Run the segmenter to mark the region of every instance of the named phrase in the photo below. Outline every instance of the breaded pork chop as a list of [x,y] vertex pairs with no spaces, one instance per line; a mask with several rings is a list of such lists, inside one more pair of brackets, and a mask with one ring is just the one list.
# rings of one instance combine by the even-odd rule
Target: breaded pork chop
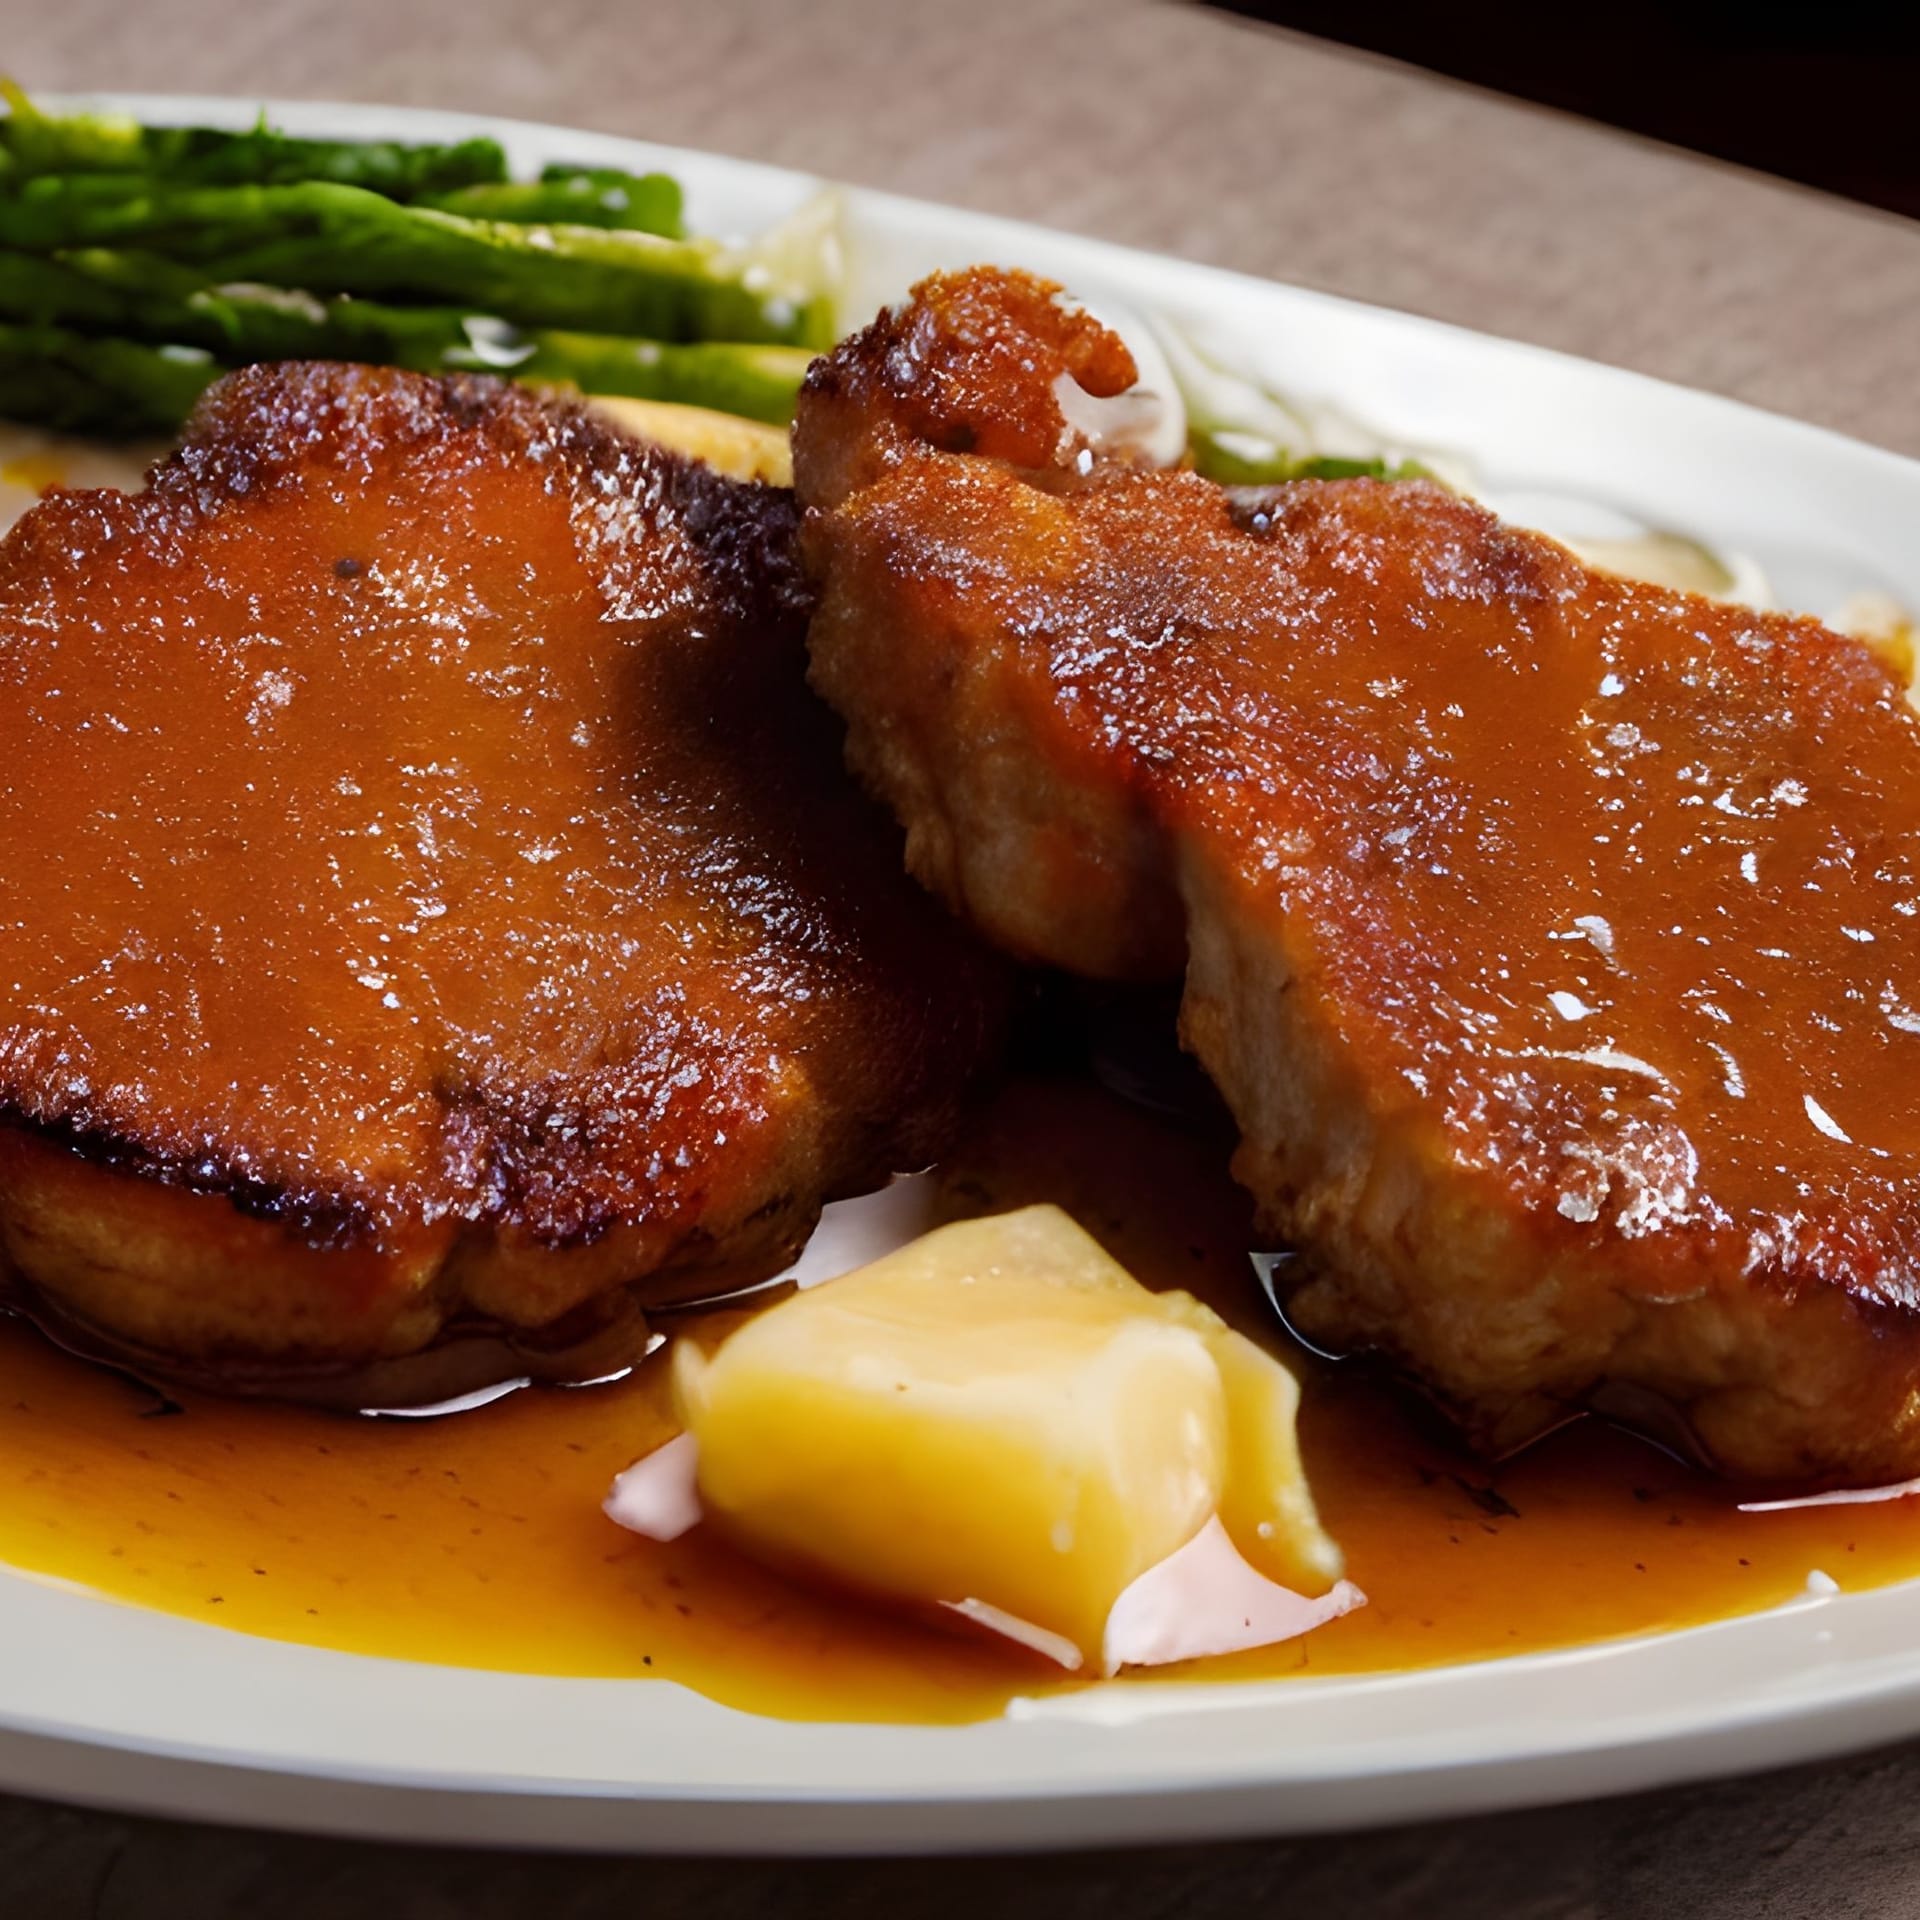
[[55,493],[0,543],[0,1238],[15,1293],[82,1341],[214,1384],[313,1387],[483,1325],[518,1337],[520,1352],[473,1345],[442,1386],[561,1347],[597,1367],[629,1301],[766,1274],[797,1248],[824,1200],[926,1160],[995,1027],[998,969],[902,874],[895,830],[842,772],[838,725],[804,688],[805,593],[790,494],[729,480],[508,385],[318,364],[247,370],[216,387],[145,494]]
[[1515,1445],[1577,1406],[1681,1413],[1707,1456],[1738,1474],[1878,1483],[1920,1470],[1920,724],[1868,651],[1813,624],[1620,581],[1428,484],[1302,483],[1251,496],[1099,456],[1061,414],[1062,382],[1112,396],[1134,377],[1121,344],[1030,279],[984,272],[933,281],[813,369],[797,421],[796,470],[821,599],[811,632],[814,682],[850,721],[854,763],[907,822],[913,870],[1009,950],[1101,976],[1186,975],[1183,1034],[1224,1093],[1244,1136],[1236,1166],[1273,1232],[1296,1243],[1290,1312],[1316,1343],[1381,1351],[1418,1376],[1492,1449]]

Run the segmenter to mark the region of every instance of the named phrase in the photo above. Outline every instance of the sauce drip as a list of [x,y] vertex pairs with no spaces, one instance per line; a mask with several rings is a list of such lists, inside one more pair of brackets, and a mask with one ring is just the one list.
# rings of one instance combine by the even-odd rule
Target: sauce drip
[[[176,1403],[57,1351],[22,1326],[0,1323],[0,1561],[154,1607],[257,1634],[367,1654],[547,1674],[668,1677],[747,1710],[792,1717],[958,1723],[995,1714],[1013,1697],[1071,1685],[1021,1655],[796,1588],[696,1532],[665,1546],[620,1532],[598,1512],[612,1475],[672,1431],[659,1363],[609,1387],[532,1390],[441,1420],[369,1419],[195,1396]],[[1372,1375],[1289,1353],[1304,1375],[1303,1444],[1320,1507],[1370,1605],[1282,1647],[1167,1671],[1176,1679],[1382,1672],[1695,1624],[1789,1600],[1815,1568],[1854,1589],[1920,1575],[1920,1514],[1902,1502],[1743,1515],[1728,1487],[1596,1422],[1577,1423],[1494,1470],[1460,1453]],[[1188,1287],[1264,1340],[1284,1344],[1247,1270],[1248,1205],[1224,1174],[1224,1143],[1179,1132],[1085,1085],[1033,1080],[1009,1090],[950,1164],[944,1189],[955,1216],[1050,1198],[1068,1207],[1149,1285]]]

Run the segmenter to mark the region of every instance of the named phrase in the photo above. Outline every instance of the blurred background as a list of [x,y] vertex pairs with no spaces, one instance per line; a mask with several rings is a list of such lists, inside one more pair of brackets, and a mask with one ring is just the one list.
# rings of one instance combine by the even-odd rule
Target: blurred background
[[1920,212],[1920,6],[1843,0],[1816,5],[1794,0],[1619,0],[1601,9],[1547,9],[1532,0],[1482,0],[1464,7],[1384,0],[1359,8],[1338,0],[1226,0],[1225,10],[1358,47],[1910,216]]

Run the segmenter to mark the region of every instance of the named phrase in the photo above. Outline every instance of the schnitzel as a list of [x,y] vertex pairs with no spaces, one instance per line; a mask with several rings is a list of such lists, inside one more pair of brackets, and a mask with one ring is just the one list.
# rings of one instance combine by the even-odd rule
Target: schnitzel
[[633,1303],[761,1278],[797,1250],[823,1202],[928,1159],[997,1029],[1001,972],[903,876],[894,831],[843,776],[837,726],[803,686],[806,591],[789,493],[733,481],[513,386],[327,364],[244,370],[215,387],[145,493],[55,492],[0,542],[0,1270],[14,1298],[73,1341],[174,1378],[347,1397],[456,1390],[490,1374],[603,1371],[644,1336]]
[[1417,1378],[1487,1449],[1507,1450],[1585,1406],[1672,1434],[1728,1472],[1793,1481],[1882,1482],[1920,1473],[1920,723],[1873,654],[1815,624],[1616,579],[1429,483],[1356,480],[1241,491],[1137,464],[1088,425],[1135,377],[1123,344],[1039,280],[981,269],[933,279],[813,368],[796,417],[795,469],[820,603],[810,633],[813,683],[849,721],[852,763],[906,824],[911,870],[1007,951],[1097,977],[1185,979],[1182,1031],[1238,1120],[1237,1173],[1297,1257],[1281,1269],[1291,1319],[1317,1345],[1377,1352]]

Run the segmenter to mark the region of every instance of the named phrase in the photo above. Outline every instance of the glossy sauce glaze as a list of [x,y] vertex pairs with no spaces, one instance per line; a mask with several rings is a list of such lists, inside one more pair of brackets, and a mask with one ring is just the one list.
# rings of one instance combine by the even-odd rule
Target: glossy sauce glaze
[[808,634],[813,684],[848,721],[851,758],[908,822],[919,871],[1011,951],[1099,979],[1185,977],[1184,1032],[1239,1123],[1242,1173],[1274,1235],[1299,1244],[1289,1311],[1320,1343],[1390,1351],[1502,1452],[1594,1395],[1650,1395],[1683,1414],[1701,1451],[1728,1470],[1813,1484],[1891,1482],[1920,1469],[1920,722],[1882,659],[1816,623],[1618,579],[1432,483],[1358,479],[1227,490],[1190,471],[1146,470],[1077,440],[1061,392],[1112,394],[1132,375],[1120,343],[1026,275],[979,267],[930,279],[811,370],[796,415],[793,456],[819,606]]
[[[621,1533],[598,1510],[613,1474],[668,1433],[662,1365],[610,1387],[529,1390],[475,1411],[436,1419],[371,1419],[196,1397],[181,1404],[59,1353],[18,1325],[0,1326],[0,1561],[244,1632],[370,1654],[551,1674],[669,1677],[733,1705],[782,1716],[951,1723],[996,1714],[1011,1697],[1073,1684],[1013,1653],[801,1590],[744,1562],[698,1531],[664,1547]],[[1920,1514],[1902,1502],[1744,1515],[1729,1488],[1593,1421],[1569,1428],[1495,1470],[1467,1458],[1370,1376],[1291,1355],[1305,1372],[1304,1445],[1320,1507],[1370,1605],[1297,1643],[1168,1672],[1180,1680],[1390,1671],[1697,1623],[1790,1600],[1815,1568],[1854,1588],[1920,1574]],[[945,1176],[955,1215],[1048,1198],[1064,1203],[1148,1283],[1196,1290],[1249,1330],[1281,1342],[1247,1269],[1248,1203],[1222,1174],[1220,1141],[1175,1130],[1082,1084],[1029,1080],[1000,1099]]]
[[[803,696],[805,609],[789,498],[618,436],[588,414],[501,384],[322,364],[249,369],[218,385],[145,493],[56,492],[0,543],[0,1121],[0,1240],[28,1283],[94,1332],[183,1367],[349,1369],[416,1351],[459,1317],[541,1329],[626,1283],[722,1265],[765,1275],[804,1237],[822,1190],[874,1181],[942,1135],[997,1001],[996,978],[900,871],[896,835],[844,780],[834,723]],[[28,1148],[37,1135],[147,1178],[85,1199]],[[253,1226],[249,1258],[224,1200],[158,1215],[155,1188],[233,1196]],[[144,1217],[98,1237],[73,1221],[119,1203]]]

